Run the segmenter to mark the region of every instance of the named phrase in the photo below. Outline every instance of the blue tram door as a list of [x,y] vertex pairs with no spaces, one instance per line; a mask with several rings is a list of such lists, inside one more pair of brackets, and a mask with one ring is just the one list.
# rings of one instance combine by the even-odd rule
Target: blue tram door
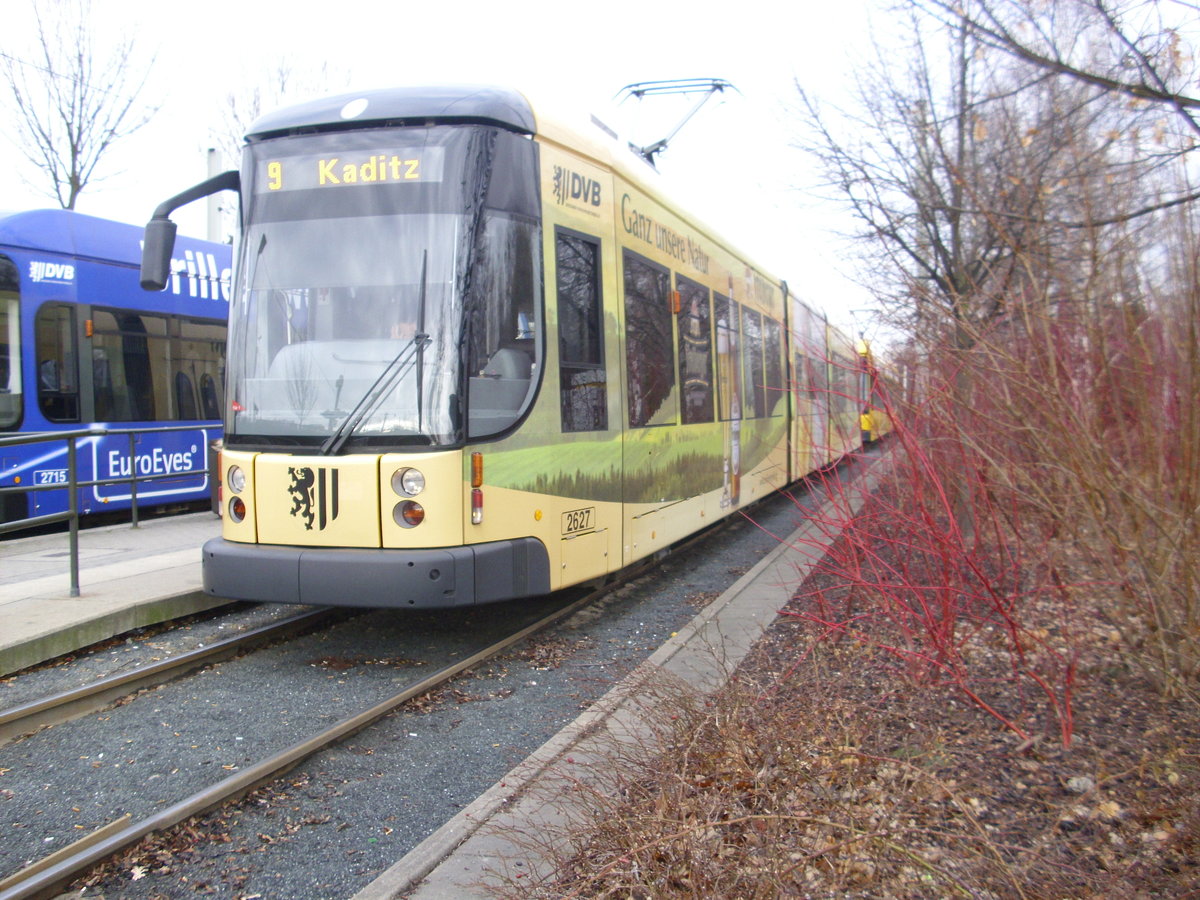
[[[23,407],[23,391],[20,349],[19,281],[17,267],[9,257],[0,254],[0,435],[13,433],[21,426]],[[25,517],[28,500],[24,492],[0,494],[0,521],[10,521]],[[6,474],[8,470],[15,467],[11,449],[0,449],[0,487],[15,486]]]

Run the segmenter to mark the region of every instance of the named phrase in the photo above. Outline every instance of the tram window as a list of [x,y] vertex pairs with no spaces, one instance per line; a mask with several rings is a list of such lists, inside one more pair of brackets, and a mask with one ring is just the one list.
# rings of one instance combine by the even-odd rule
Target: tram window
[[766,395],[764,378],[762,316],[756,311],[744,309],[742,317],[743,335],[743,383],[746,387],[743,403],[743,418],[756,418],[765,414],[766,406]]
[[679,375],[681,388],[681,422],[685,424],[713,422],[714,410],[712,384],[712,331],[708,289],[677,275],[676,284],[680,297],[680,307],[677,317],[679,356]]
[[718,402],[720,420],[727,421],[741,418],[740,349],[740,307],[727,297],[716,293],[714,301],[714,313],[716,321]]
[[200,383],[201,409],[202,418],[211,420],[220,418],[221,402],[220,404],[218,381],[211,375],[207,373],[201,375]]
[[177,372],[188,377],[195,388],[193,408],[190,415],[181,405],[178,410],[180,419],[200,418],[209,420],[220,418],[219,386],[221,366],[225,351],[224,327],[221,323],[206,320],[178,319],[179,340],[171,349],[171,358]]
[[143,316],[128,311],[98,312],[95,316],[93,349],[98,345],[107,352],[108,371],[111,375],[114,395],[117,399],[116,414],[111,418],[117,421],[147,421],[156,419],[154,385],[151,374],[150,344]]
[[811,357],[806,357],[806,367],[808,374],[807,382],[811,396],[818,409],[827,410],[829,406],[829,394],[828,365],[819,359],[815,360]]
[[22,408],[21,355],[18,284],[16,268],[7,257],[0,256],[0,429],[16,425],[20,421]]
[[600,244],[597,240],[559,229],[556,236],[556,274],[560,370],[560,392],[562,431],[567,432],[607,430],[607,384],[604,356],[603,310],[600,271]]
[[190,377],[184,371],[177,371],[174,378],[175,400],[175,408],[178,414],[173,418],[182,419],[198,419],[198,405],[195,393],[196,389]]
[[[467,364],[470,374],[468,390],[468,433],[472,438],[497,434],[512,426],[520,417],[532,397],[537,384],[541,361],[540,317],[542,305],[540,271],[541,232],[536,224],[512,216],[488,211],[477,239],[471,295],[467,302],[469,344]],[[426,355],[426,367],[433,365],[438,352],[446,352],[451,344],[437,341]],[[449,405],[458,401],[451,396]]]
[[626,250],[624,257],[624,274],[627,357],[627,391],[630,427],[637,427],[675,423],[676,417],[674,396],[675,374],[668,271]]
[[839,357],[839,364],[842,370],[841,375],[841,414],[848,417],[853,415],[855,423],[861,408],[856,396],[857,388],[857,373],[853,364],[847,357]]
[[132,384],[141,395],[141,409],[145,419],[162,420],[176,420],[181,418],[174,389],[175,383],[174,343],[170,338],[167,318],[155,315],[127,315],[128,327],[136,333],[139,321],[145,330],[144,342],[129,341],[134,352],[127,353],[126,375],[132,378]]
[[779,323],[769,318],[764,320],[765,345],[764,349],[766,414],[770,416],[782,415],[786,408],[781,352],[785,352],[782,342],[783,329]]
[[80,419],[74,308],[61,304],[45,304],[39,308],[35,318],[35,336],[39,406],[48,421],[77,423]]
[[807,393],[809,389],[807,378],[806,359],[802,353],[794,352],[793,357],[793,376],[792,389],[794,393],[795,406],[798,415],[803,415],[805,411],[804,403],[808,400]]
[[829,404],[831,416],[839,420],[845,416],[850,400],[846,378],[846,369],[842,358],[835,353],[831,353],[831,359],[829,366],[828,390],[830,395]]
[[96,420],[104,422],[170,421],[219,418],[220,405],[218,388],[225,345],[221,322],[148,314],[127,310],[94,308],[92,349],[93,383]]

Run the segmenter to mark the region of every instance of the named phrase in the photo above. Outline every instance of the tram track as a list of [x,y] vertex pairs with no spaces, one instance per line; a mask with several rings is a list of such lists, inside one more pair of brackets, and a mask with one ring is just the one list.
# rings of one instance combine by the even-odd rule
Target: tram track
[[[333,725],[251,765],[240,767],[237,772],[147,817],[132,822],[127,816],[101,827],[84,838],[0,881],[0,900],[51,897],[105,859],[133,845],[150,834],[165,831],[195,816],[235,799],[281,775],[326,748],[367,727],[414,698],[430,692],[472,668],[575,613],[642,570],[638,569],[621,580],[580,596],[535,621],[405,687],[393,695],[337,722]],[[302,627],[304,622],[334,611],[324,609],[272,625]],[[138,673],[113,678],[125,681],[127,691],[128,679]],[[70,708],[70,701],[48,710]],[[237,649],[223,649],[227,656],[236,653]],[[33,720],[13,718],[14,722]]]
[[202,647],[120,673],[107,676],[88,684],[0,710],[0,747],[41,728],[60,724],[102,709],[137,692],[181,676],[198,668],[228,659],[242,652],[274,642],[349,616],[351,611],[321,607],[221,639]]

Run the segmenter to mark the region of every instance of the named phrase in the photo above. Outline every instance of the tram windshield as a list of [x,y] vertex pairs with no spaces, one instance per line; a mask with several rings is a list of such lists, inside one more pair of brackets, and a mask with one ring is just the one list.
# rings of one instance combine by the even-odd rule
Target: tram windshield
[[404,444],[443,445],[505,430],[517,420],[532,397],[540,345],[540,252],[535,145],[516,135],[479,125],[379,129],[279,138],[249,145],[242,175],[245,222],[235,302],[231,304],[227,438],[232,443],[288,443],[332,448]]

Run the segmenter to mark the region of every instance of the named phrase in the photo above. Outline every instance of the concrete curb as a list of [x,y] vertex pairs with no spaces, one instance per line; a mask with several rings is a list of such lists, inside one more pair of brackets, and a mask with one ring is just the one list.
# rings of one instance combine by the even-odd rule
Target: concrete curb
[[81,530],[79,534],[80,596],[71,597],[66,533],[35,535],[4,542],[0,549],[0,675],[5,675],[140,628],[229,604],[232,600],[207,596],[202,591],[200,548],[204,540],[219,531],[220,521],[208,512],[148,520],[135,530],[125,523]]
[[[196,590],[185,590],[176,594],[159,597],[119,608],[92,603],[85,599],[49,597],[41,601],[46,610],[60,604],[71,604],[72,615],[80,617],[64,628],[50,628],[17,644],[0,647],[0,677],[78,650],[133,630],[201,612],[234,602],[227,599],[213,597]],[[93,615],[86,612],[89,605],[101,606]]]
[[648,735],[655,707],[639,701],[638,694],[666,673],[705,693],[720,688],[790,598],[794,589],[821,557],[887,469],[884,456],[854,485],[835,496],[625,679],[494,785],[351,899],[356,900],[389,900],[403,896],[418,900],[491,897],[503,879],[533,876],[545,863],[541,853],[554,841],[547,836],[568,821],[580,786],[597,782],[588,770],[611,764],[611,747]]

